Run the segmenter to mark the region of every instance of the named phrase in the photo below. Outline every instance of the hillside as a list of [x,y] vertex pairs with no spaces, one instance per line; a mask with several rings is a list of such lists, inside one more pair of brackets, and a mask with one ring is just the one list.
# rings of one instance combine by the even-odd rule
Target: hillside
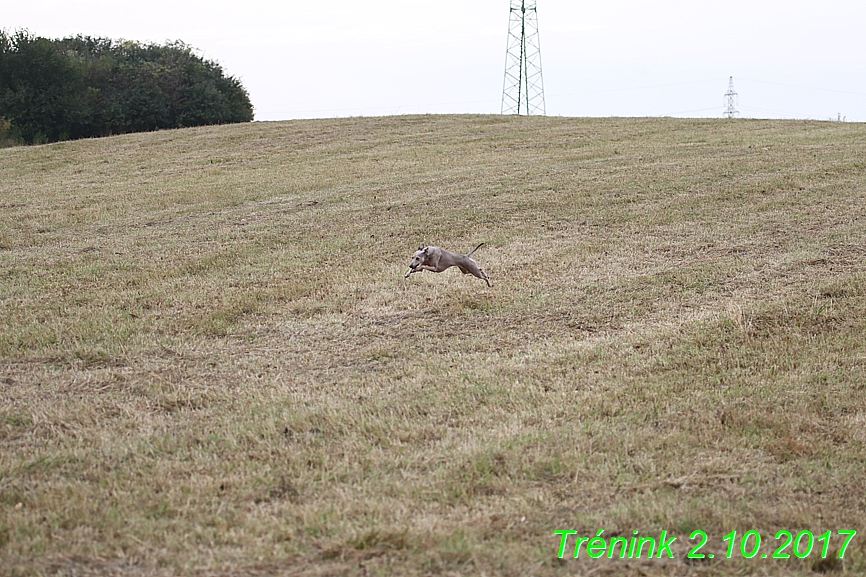
[[[855,536],[841,561],[842,531],[866,529],[866,133],[863,124],[795,121],[410,116],[260,123],[157,132],[0,150],[0,575],[607,575],[814,575],[816,571],[866,572],[864,534]],[[604,536],[677,536],[663,559],[573,558],[574,537],[560,560],[558,529],[593,538],[601,528]],[[455,270],[402,277],[412,252],[421,241],[464,253],[486,242],[473,256],[491,277],[493,287]],[[695,530],[707,533],[703,559],[687,558]],[[785,548],[783,531],[814,535],[814,549],[806,556],[806,536]],[[740,544],[749,529],[761,533],[761,549],[749,559],[754,540]],[[722,537],[738,531],[730,560]]]

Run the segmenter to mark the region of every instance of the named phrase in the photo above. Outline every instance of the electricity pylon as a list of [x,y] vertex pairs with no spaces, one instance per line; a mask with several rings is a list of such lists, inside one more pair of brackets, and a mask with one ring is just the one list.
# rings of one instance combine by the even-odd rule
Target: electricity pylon
[[536,0],[511,0],[507,49],[501,113],[507,114],[546,115],[543,86]]
[[723,115],[728,118],[732,118],[740,113],[736,108],[738,104],[738,95],[733,86],[733,77],[730,76],[728,90],[725,94],[726,104],[726,109]]

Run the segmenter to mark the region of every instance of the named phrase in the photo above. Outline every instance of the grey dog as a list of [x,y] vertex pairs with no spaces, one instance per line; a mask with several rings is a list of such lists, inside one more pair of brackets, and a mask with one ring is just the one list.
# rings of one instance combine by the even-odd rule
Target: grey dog
[[459,254],[434,246],[426,246],[422,243],[412,256],[411,262],[404,278],[408,278],[411,274],[425,270],[433,272],[441,272],[453,266],[457,266],[463,274],[471,274],[485,281],[490,288],[492,285],[487,275],[470,256],[485,243],[480,244],[467,254]]

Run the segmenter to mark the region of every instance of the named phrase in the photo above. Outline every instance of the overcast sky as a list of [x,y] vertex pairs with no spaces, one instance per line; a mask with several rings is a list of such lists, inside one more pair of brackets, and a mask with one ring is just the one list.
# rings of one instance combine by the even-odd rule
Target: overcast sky
[[[9,2],[0,10],[0,27],[9,32],[23,27],[35,35],[56,38],[77,34],[147,42],[184,41],[240,79],[251,95],[257,120],[419,113],[500,113],[510,0],[242,0],[150,0],[33,0]],[[733,0],[710,2],[703,0],[611,0],[588,2],[569,0],[537,0],[547,114],[565,116],[671,116],[720,117],[725,110],[724,94],[732,75],[742,117],[835,119],[840,115],[850,121],[866,122],[866,0]]]

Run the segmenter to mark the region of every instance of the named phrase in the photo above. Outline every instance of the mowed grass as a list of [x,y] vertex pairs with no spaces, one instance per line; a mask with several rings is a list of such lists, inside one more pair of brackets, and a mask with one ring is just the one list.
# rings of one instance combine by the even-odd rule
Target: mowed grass
[[[866,571],[864,533],[856,536],[840,562],[838,530],[866,531],[866,131],[863,124],[793,121],[410,116],[264,123],[181,130],[0,150],[0,575],[731,575]],[[672,559],[557,558],[560,529],[584,535],[676,535]],[[742,558],[738,537],[750,529],[762,534],[761,553],[773,554],[779,530],[833,532],[827,561],[820,558],[821,543],[805,559]],[[410,255],[420,241],[462,252],[486,242],[474,256],[495,285],[454,270],[403,277]],[[708,533],[703,561],[686,558],[694,529]],[[735,555],[725,560],[723,535],[738,530]]]

